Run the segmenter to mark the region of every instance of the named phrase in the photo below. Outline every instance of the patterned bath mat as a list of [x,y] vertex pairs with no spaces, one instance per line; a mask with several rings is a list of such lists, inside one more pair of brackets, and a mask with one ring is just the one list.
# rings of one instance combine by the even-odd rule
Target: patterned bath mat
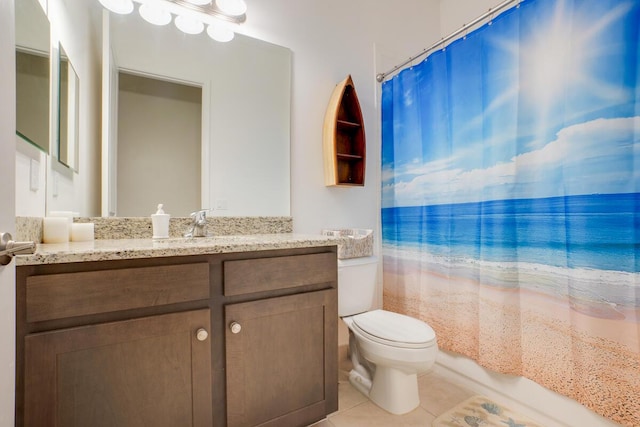
[[543,427],[540,425],[506,407],[491,400],[483,396],[478,395],[470,398],[454,407],[438,417],[432,422],[432,427],[535,427]]

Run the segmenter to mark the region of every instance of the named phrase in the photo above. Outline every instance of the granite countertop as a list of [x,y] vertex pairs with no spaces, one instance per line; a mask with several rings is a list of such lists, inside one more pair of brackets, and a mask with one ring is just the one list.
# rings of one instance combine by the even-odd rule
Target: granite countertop
[[209,254],[313,247],[337,245],[340,239],[330,236],[280,233],[278,234],[257,234],[196,238],[138,239],[98,240],[87,242],[76,242],[56,244],[38,244],[34,254],[16,256],[16,266],[93,261],[116,260],[143,258]]

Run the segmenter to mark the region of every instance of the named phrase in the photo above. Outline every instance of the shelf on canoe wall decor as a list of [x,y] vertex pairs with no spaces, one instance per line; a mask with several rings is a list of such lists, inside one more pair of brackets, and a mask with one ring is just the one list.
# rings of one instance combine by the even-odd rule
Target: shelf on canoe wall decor
[[350,75],[335,87],[332,94],[326,111],[323,130],[323,142],[325,181],[325,186],[364,186],[366,155],[366,142],[364,124],[361,109],[352,79]]

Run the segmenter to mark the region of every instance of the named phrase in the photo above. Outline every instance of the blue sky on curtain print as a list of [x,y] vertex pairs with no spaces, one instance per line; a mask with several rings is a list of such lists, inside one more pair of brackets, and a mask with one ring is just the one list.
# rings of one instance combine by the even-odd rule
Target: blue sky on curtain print
[[638,192],[640,170],[640,0],[525,0],[487,25],[431,55],[419,65],[403,71],[382,85],[382,156],[383,206],[410,206],[517,198],[534,198],[581,194]]

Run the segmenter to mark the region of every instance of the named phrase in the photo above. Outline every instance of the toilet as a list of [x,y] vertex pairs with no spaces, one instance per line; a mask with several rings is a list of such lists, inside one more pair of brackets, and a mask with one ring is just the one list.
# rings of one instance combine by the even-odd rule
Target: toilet
[[417,376],[432,369],[438,350],[434,329],[424,322],[408,316],[379,309],[373,310],[376,292],[377,257],[363,257],[343,260],[338,260],[338,313],[349,329],[349,352],[353,368],[349,374],[349,380],[352,385],[380,407],[393,414],[403,414],[411,411],[420,405]]

